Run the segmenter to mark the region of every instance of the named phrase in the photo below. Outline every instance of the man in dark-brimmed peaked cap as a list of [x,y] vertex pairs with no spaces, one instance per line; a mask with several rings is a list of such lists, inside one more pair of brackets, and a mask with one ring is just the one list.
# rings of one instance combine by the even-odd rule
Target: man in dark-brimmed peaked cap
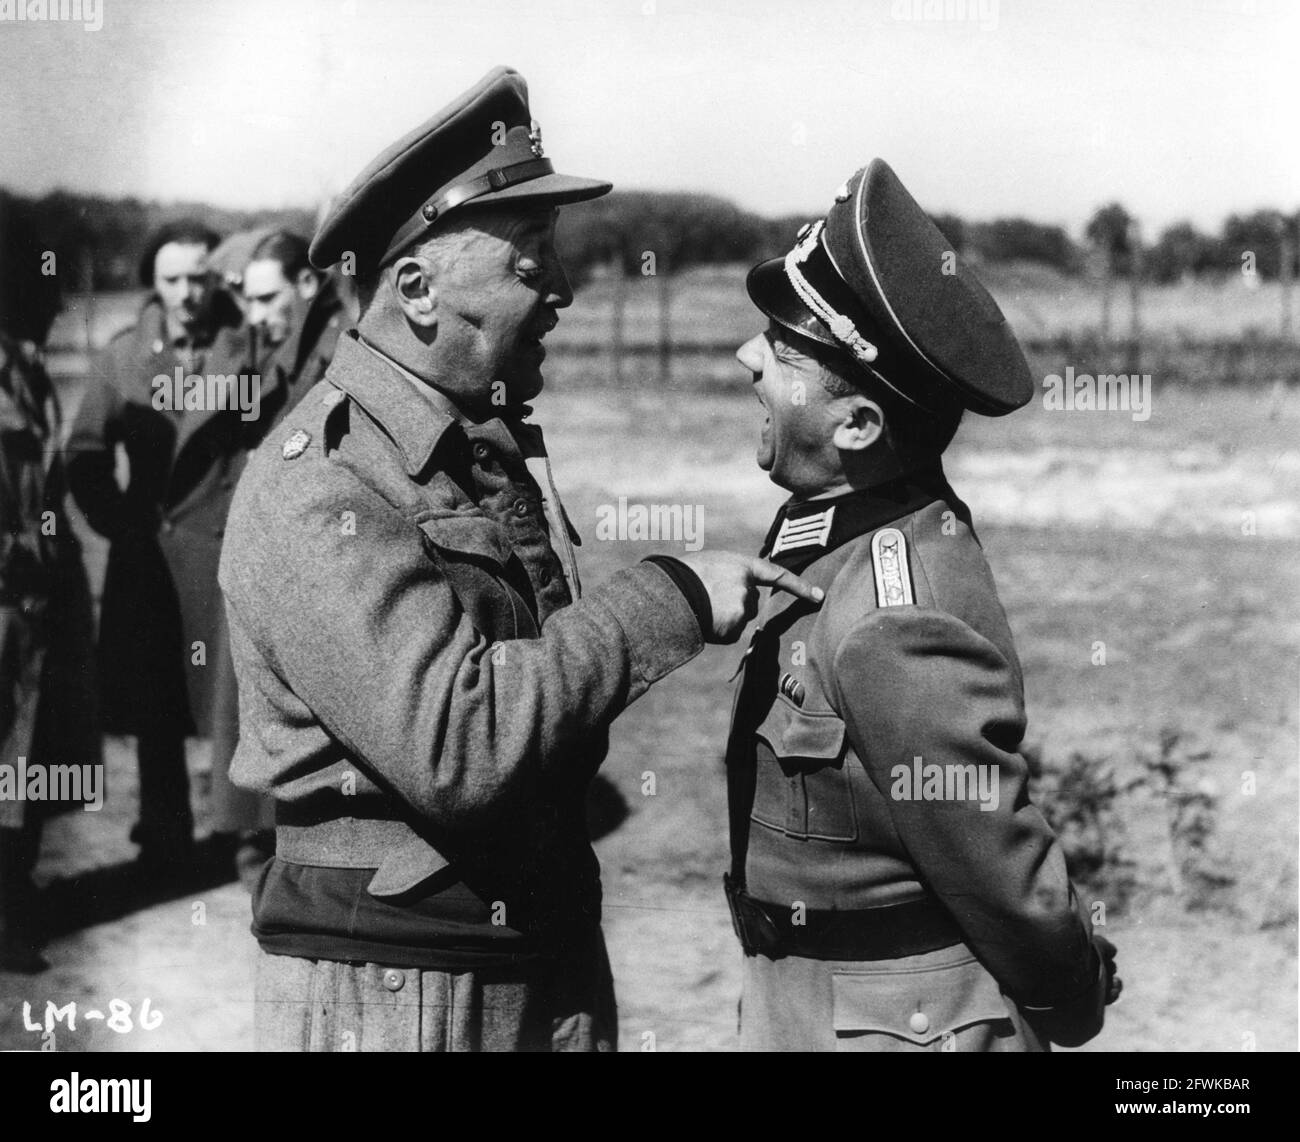
[[612,1049],[616,1036],[612,986],[599,925],[601,886],[584,823],[584,791],[604,756],[608,724],[621,709],[711,641],[731,640],[756,609],[758,581],[813,596],[799,578],[764,561],[719,552],[639,563],[579,598],[571,530],[552,484],[539,430],[524,420],[542,384],[543,339],[573,297],[553,243],[556,206],[606,193],[610,184],[557,174],[545,154],[521,76],[501,67],[371,162],[337,201],[311,243],[313,263],[355,271],[362,311],[356,329],[340,338],[329,370],[252,459],[235,497],[221,570],[239,679],[241,734],[232,779],[277,799],[277,851],[254,895],[254,931],[261,943],[255,1025],[263,1049]]
[[1027,795],[1027,767],[1018,750],[1025,728],[1021,667],[970,513],[945,480],[941,458],[966,410],[999,416],[1027,404],[1034,388],[1022,353],[997,306],[889,168],[878,158],[840,188],[826,217],[804,227],[790,253],[753,268],[747,288],[770,325],[738,351],[768,415],[758,452],[758,465],[792,494],[773,524],[762,553],[826,591],[821,609],[773,595],[760,615],[737,694],[727,754],[732,850],[726,893],[745,956],[740,1045],[755,1050],[1038,1050],[1054,1041],[1076,1046],[1101,1030],[1104,1004],[1119,995],[1112,944],[1097,936],[1069,881],[1060,844]]

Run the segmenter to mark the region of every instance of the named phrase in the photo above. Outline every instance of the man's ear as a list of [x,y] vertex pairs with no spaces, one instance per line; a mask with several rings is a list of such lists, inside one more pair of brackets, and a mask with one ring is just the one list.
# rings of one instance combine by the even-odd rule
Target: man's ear
[[297,273],[295,283],[297,292],[300,298],[305,301],[311,301],[318,294],[321,287],[321,278],[316,272],[309,268],[305,267]]
[[875,444],[883,434],[885,420],[883,411],[879,405],[865,396],[853,395],[842,399],[842,411],[832,437],[834,445],[841,451],[862,451]]
[[437,324],[437,301],[430,264],[423,259],[411,256],[399,259],[389,272],[393,275],[394,293],[398,303],[407,319],[412,325],[432,330]]

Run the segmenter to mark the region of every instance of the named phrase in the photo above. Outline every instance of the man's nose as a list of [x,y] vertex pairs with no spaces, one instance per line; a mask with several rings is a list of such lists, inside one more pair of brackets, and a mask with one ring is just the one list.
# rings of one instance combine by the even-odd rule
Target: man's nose
[[737,359],[746,370],[755,374],[761,374],[763,370],[762,335],[757,335],[739,347],[736,353]]
[[564,308],[570,306],[573,300],[573,292],[563,264],[559,258],[555,257],[549,262],[548,287],[545,297],[546,304],[554,308]]

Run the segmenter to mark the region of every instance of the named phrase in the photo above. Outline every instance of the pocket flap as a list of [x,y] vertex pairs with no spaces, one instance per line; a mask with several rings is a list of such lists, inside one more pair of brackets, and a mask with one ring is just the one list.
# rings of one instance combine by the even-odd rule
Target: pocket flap
[[417,835],[389,852],[367,886],[367,892],[376,897],[400,896],[410,891],[450,866],[450,862],[439,852]]
[[796,710],[792,713],[781,738],[782,756],[792,758],[837,759],[843,750],[846,731],[845,723],[835,714],[813,716]]
[[832,979],[833,1001],[833,1027],[837,1034],[880,1033],[897,1037],[923,1047],[974,1024],[1011,1019],[1008,1007],[993,977],[974,957],[954,964],[910,970],[887,969],[834,972]]
[[424,519],[419,522],[420,529],[432,544],[441,549],[478,556],[505,566],[511,557],[512,549],[501,527],[493,520],[481,514],[470,515],[457,513]]

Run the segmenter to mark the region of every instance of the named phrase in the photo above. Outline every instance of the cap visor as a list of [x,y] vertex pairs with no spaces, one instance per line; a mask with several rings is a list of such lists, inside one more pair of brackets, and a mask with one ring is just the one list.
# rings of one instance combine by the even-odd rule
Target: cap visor
[[555,173],[514,185],[495,192],[485,194],[465,204],[465,208],[490,205],[499,202],[546,201],[558,206],[593,199],[607,194],[612,188],[612,183]]
[[838,344],[828,328],[804,305],[795,292],[784,270],[784,258],[774,258],[757,265],[750,270],[746,280],[746,287],[752,301],[762,312],[782,326],[809,339],[831,346]]

